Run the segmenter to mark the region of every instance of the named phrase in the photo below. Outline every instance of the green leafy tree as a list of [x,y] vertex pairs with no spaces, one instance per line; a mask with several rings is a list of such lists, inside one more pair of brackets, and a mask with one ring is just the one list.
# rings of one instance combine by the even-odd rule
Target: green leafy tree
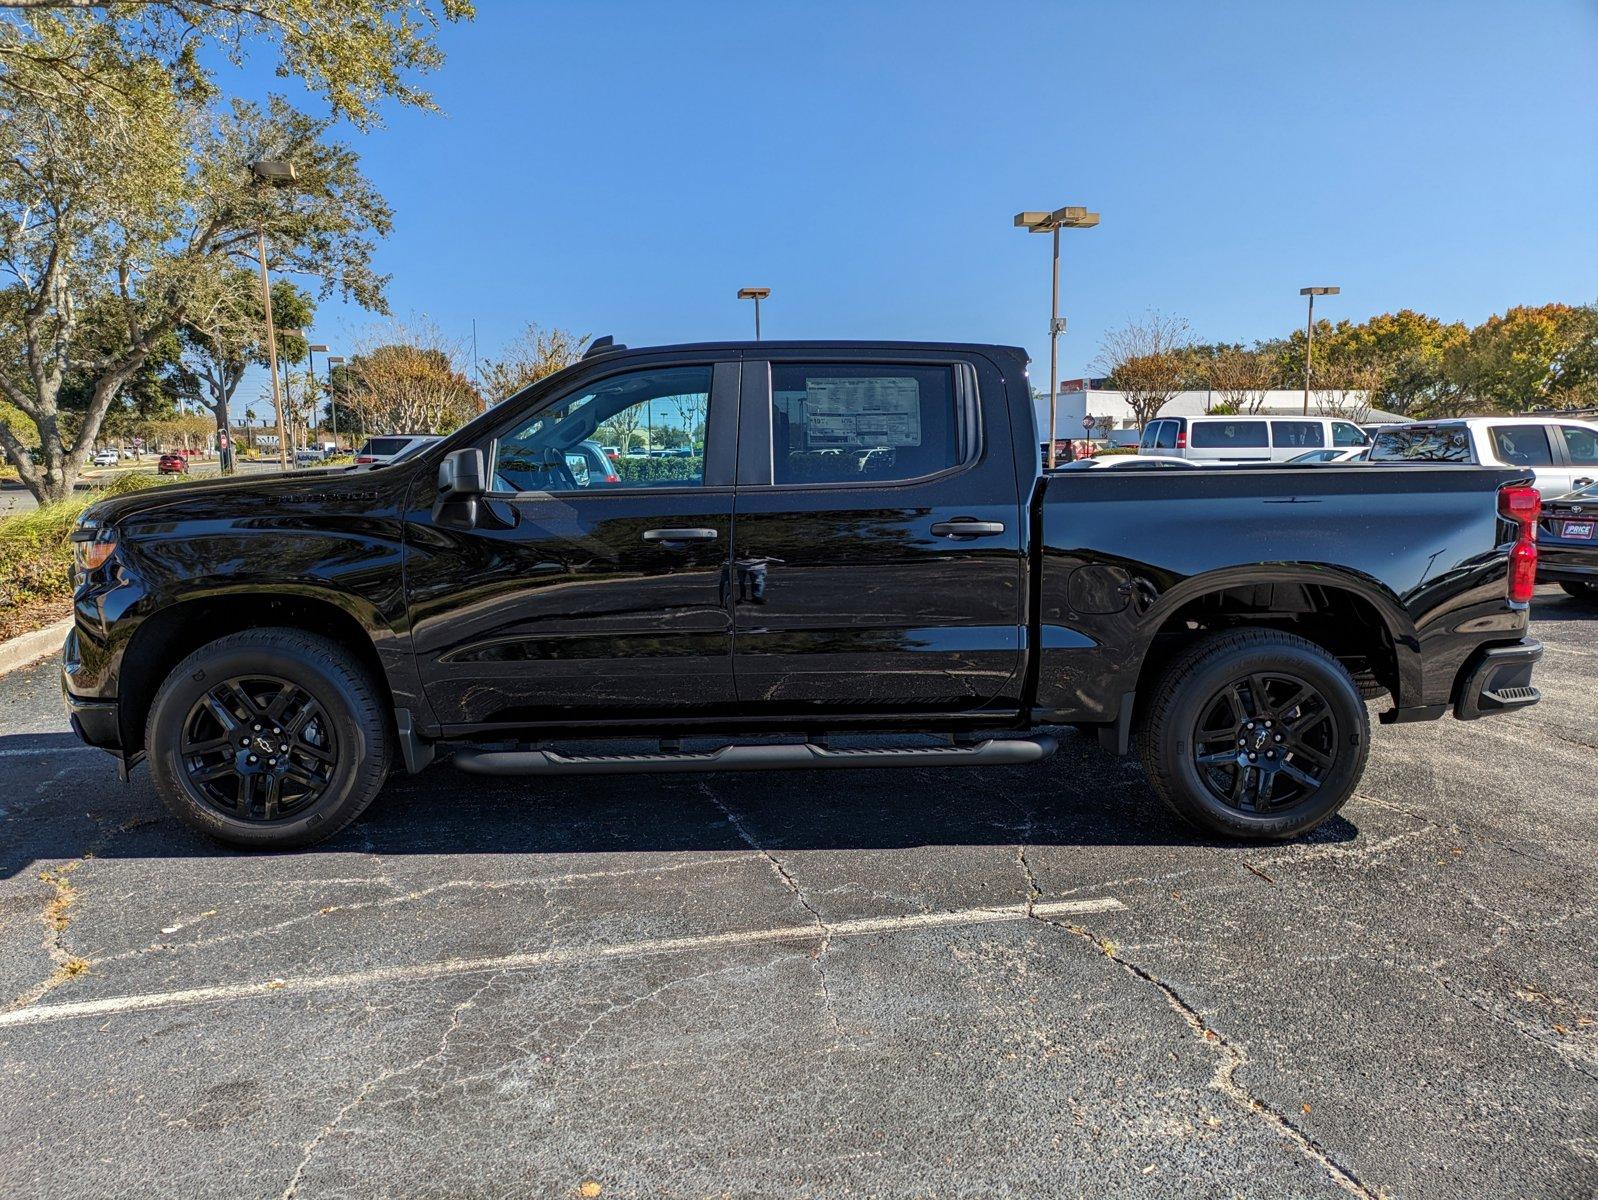
[[490,404],[497,404],[523,388],[578,361],[589,340],[588,335],[577,335],[560,328],[544,329],[532,322],[517,338],[505,347],[502,358],[483,363],[481,370],[482,389]]

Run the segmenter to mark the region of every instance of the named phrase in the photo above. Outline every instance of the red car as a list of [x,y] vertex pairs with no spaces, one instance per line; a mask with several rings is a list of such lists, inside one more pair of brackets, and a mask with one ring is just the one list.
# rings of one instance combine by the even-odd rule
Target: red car
[[182,454],[174,453],[167,453],[161,455],[157,465],[158,474],[187,473],[189,468],[186,459]]

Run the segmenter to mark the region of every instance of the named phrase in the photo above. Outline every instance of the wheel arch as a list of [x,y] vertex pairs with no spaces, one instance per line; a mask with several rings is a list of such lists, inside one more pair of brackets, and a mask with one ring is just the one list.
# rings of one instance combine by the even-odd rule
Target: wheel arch
[[1285,630],[1306,638],[1342,661],[1363,685],[1388,691],[1400,707],[1422,690],[1419,638],[1412,620],[1392,590],[1368,575],[1333,564],[1293,564],[1265,563],[1218,570],[1190,577],[1161,593],[1142,618],[1147,634],[1133,692],[1141,706],[1166,666],[1192,641],[1221,629],[1251,627]]
[[368,672],[392,721],[394,692],[372,632],[387,628],[375,611],[350,595],[295,585],[275,586],[270,590],[247,585],[220,587],[158,608],[141,619],[122,654],[118,672],[118,710],[122,743],[131,759],[142,752],[149,710],[157,692],[175,665],[193,651],[224,636],[254,628],[289,628],[328,636],[350,651]]

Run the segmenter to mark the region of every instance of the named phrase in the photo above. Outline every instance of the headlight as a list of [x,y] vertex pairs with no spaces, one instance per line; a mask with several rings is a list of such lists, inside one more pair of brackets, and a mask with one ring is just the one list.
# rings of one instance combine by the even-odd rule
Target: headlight
[[76,563],[80,570],[90,570],[101,566],[116,549],[117,542],[115,531],[109,527],[101,526],[98,520],[86,513],[78,522],[71,535]]

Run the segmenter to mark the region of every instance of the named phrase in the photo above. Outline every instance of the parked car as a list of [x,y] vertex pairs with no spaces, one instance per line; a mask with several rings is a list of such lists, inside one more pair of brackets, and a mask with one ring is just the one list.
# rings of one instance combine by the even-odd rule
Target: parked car
[[[1273,840],[1306,832],[1338,811],[1358,784],[1371,744],[1365,696],[1389,696],[1382,722],[1479,717],[1536,703],[1531,671],[1542,650],[1527,634],[1539,499],[1526,470],[1431,466],[1366,472],[1355,490],[1342,473],[1283,465],[1202,470],[1039,470],[1024,350],[962,344],[746,342],[628,350],[603,339],[583,358],[387,469],[344,474],[251,476],[107,498],[88,507],[71,534],[79,561],[74,623],[63,650],[64,696],[77,735],[131,767],[147,757],[156,791],[183,822],[220,840],[251,847],[301,847],[339,832],[378,796],[394,760],[417,772],[443,749],[459,770],[491,776],[1019,764],[1049,756],[1056,724],[1088,726],[1112,753],[1137,748],[1153,789],[1190,822],[1228,836]],[[705,412],[706,443],[685,466],[603,489],[574,487],[565,455],[632,408],[687,397]],[[599,737],[659,737],[659,751],[592,754],[561,746]],[[865,475],[863,447],[894,449],[891,478]],[[837,747],[830,734],[886,734],[892,746]],[[720,749],[680,749],[686,733],[722,740]]]
[[1326,449],[1310,451],[1288,460],[1291,464],[1318,464],[1355,462],[1368,460],[1369,454],[1369,447],[1350,447],[1342,449]]
[[356,466],[381,466],[393,461],[410,450],[418,449],[423,445],[440,440],[437,435],[414,434],[410,435],[384,435],[370,438],[356,451],[355,462]]
[[1361,448],[1368,444],[1367,436],[1356,423],[1336,417],[1220,416],[1162,417],[1147,423],[1139,444],[1139,452],[1169,455],[1199,461],[1219,463],[1244,462],[1286,462],[1311,449]]
[[1059,465],[1057,470],[1126,469],[1141,470],[1170,468],[1189,469],[1197,468],[1199,464],[1185,459],[1169,456],[1138,453],[1098,456],[1070,461]]
[[158,460],[157,469],[158,475],[188,473],[188,463],[186,457],[180,453],[174,452],[170,453],[163,453]]
[[114,449],[107,449],[98,450],[91,459],[92,465],[99,467],[116,466],[119,461],[118,452]]
[[1427,421],[1382,429],[1372,447],[1371,462],[1448,462],[1513,467],[1530,471],[1544,499],[1562,496],[1598,479],[1598,422],[1542,417],[1473,417],[1449,420]]
[[1572,597],[1598,604],[1598,482],[1593,482],[1565,495],[1544,501],[1540,526],[1540,548],[1537,578],[1539,583],[1557,583]]

